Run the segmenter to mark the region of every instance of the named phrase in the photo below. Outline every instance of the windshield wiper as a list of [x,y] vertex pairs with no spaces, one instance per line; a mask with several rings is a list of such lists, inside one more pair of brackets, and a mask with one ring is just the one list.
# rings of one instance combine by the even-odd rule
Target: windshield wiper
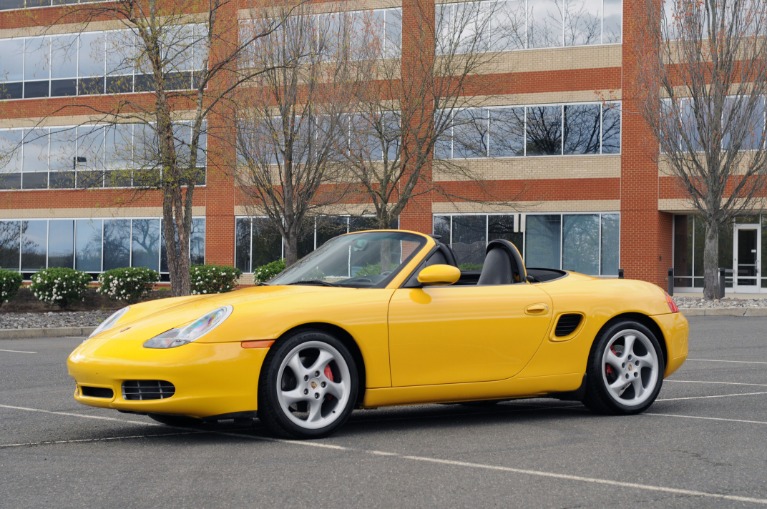
[[319,286],[336,287],[339,285],[321,280],[315,279],[313,280],[306,280],[296,281],[288,284],[291,285],[314,285]]

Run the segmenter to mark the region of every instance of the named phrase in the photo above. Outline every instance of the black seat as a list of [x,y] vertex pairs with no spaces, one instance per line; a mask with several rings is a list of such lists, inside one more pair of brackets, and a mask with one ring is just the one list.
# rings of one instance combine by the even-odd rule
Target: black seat
[[509,241],[501,239],[497,239],[488,243],[485,260],[477,284],[480,285],[500,285],[524,282],[526,279],[526,275],[523,262],[519,253],[515,246]]

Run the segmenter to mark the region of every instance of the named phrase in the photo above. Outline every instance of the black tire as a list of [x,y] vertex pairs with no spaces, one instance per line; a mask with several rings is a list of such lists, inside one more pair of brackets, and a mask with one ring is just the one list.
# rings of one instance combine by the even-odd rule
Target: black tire
[[203,420],[191,417],[179,415],[159,414],[148,414],[148,417],[162,424],[175,427],[198,427],[203,424]]
[[347,420],[356,403],[358,392],[358,372],[352,356],[344,344],[336,338],[322,331],[307,330],[299,332],[276,343],[267,354],[259,379],[258,398],[258,417],[268,430],[278,436],[297,438],[316,438],[330,435]]
[[657,339],[652,331],[642,324],[634,321],[621,321],[610,326],[601,333],[594,342],[587,365],[586,382],[586,390],[583,402],[592,411],[603,414],[624,415],[641,413],[651,406],[659,394],[662,385],[665,366],[663,352]]

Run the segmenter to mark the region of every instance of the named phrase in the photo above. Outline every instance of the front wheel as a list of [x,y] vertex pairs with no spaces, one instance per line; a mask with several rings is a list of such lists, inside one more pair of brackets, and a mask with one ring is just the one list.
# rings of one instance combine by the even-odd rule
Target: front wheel
[[643,412],[654,402],[661,388],[665,366],[662,350],[656,337],[648,328],[637,322],[625,321],[614,324],[599,335],[592,348],[587,367],[586,392],[583,402],[590,409],[599,413],[616,414],[634,414]]
[[259,381],[258,400],[258,413],[260,421],[275,435],[299,438],[315,438],[329,435],[345,422],[353,409],[357,398],[358,386],[357,370],[350,352],[343,343],[334,337],[321,331],[302,331],[276,344],[265,359]]

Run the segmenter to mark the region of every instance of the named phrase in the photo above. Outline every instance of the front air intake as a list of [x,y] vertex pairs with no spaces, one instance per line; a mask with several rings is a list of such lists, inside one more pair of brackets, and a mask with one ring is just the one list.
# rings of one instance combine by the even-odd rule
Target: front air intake
[[573,333],[581,323],[583,316],[579,314],[567,314],[560,316],[555,329],[555,337],[564,337]]
[[123,398],[126,400],[156,400],[169,398],[175,394],[175,386],[171,383],[167,381],[155,380],[134,380],[123,382],[122,386]]

